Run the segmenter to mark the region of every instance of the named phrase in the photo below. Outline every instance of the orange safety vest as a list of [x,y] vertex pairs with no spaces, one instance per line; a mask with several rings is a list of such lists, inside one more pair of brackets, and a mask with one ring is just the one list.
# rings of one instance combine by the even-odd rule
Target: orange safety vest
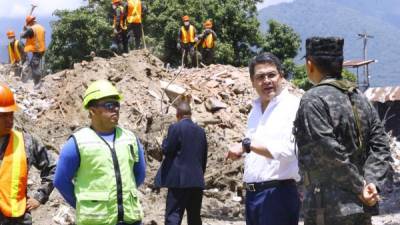
[[11,46],[11,44],[8,45],[8,51],[11,64],[13,64],[20,61],[21,59],[21,57],[19,49],[19,40],[15,40],[14,42],[14,46]]
[[[127,28],[125,17],[125,14],[124,7],[121,5],[118,6],[119,9],[121,14],[120,13],[120,17],[119,26],[124,30],[128,29]],[[116,24],[117,24],[116,18],[117,20],[115,13],[114,15],[113,24],[113,28],[115,29],[117,28]]]
[[189,43],[193,43],[195,42],[194,38],[195,40],[195,29],[193,25],[190,25],[189,27],[189,31],[187,31],[183,25],[181,28],[181,41],[186,44]]
[[24,50],[26,52],[39,52],[41,53],[45,51],[46,50],[45,41],[45,31],[44,27],[36,23],[32,26],[31,27],[34,33],[33,37],[29,38],[27,38],[26,43]]
[[27,178],[28,174],[27,156],[26,155],[24,141],[22,133],[14,130],[12,130],[0,169],[0,210],[3,215],[7,217],[20,217],[25,213],[26,209]]
[[142,21],[142,5],[140,0],[128,0],[128,11],[127,22],[130,23],[140,24]]
[[210,49],[214,48],[215,44],[214,39],[212,33],[211,33],[209,34],[208,34],[206,38],[203,40],[202,47],[205,49]]

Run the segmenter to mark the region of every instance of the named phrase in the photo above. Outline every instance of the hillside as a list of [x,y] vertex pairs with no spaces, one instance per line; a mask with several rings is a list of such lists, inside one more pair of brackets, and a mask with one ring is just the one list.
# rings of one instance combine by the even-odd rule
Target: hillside
[[335,2],[342,5],[353,9],[359,12],[364,15],[375,17],[380,19],[395,26],[400,29],[400,4],[399,0],[383,0],[385,1],[377,0],[350,0],[352,1],[344,0],[332,0]]
[[[353,3],[347,6],[340,0],[297,0],[291,3],[285,3],[262,9],[259,13],[259,20],[263,31],[267,31],[267,20],[272,19],[287,24],[295,29],[301,36],[303,43],[303,48],[298,57],[304,55],[304,42],[307,37],[319,35],[322,36],[341,36],[345,38],[345,59],[349,59],[362,58],[362,40],[358,40],[357,34],[366,31],[375,37],[368,42],[368,57],[380,61],[371,66],[371,86],[391,86],[400,84],[398,77],[400,74],[400,69],[397,65],[400,60],[400,42],[397,41],[400,39],[400,29],[378,16],[380,11],[376,10],[376,17],[372,14],[368,15],[362,10],[363,3],[358,4],[360,9],[355,9],[357,5]],[[396,13],[395,7],[399,7],[398,3],[393,9]]]

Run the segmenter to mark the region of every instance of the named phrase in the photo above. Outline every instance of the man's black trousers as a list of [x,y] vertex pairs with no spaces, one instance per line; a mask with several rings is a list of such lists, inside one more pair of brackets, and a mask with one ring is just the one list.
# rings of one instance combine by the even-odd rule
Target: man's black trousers
[[183,215],[185,210],[187,214],[187,225],[201,225],[202,223],[200,215],[201,211],[202,200],[203,194],[203,190],[199,188],[169,188],[167,197],[166,206],[165,221],[165,225],[181,225]]

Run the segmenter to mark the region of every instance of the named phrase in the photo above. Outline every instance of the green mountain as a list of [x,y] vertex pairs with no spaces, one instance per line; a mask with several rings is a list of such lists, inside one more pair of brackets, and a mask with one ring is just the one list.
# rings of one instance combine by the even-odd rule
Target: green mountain
[[[300,34],[303,41],[303,47],[306,38],[313,36],[341,36],[345,38],[345,59],[361,59],[363,45],[357,34],[365,32],[375,37],[368,40],[368,58],[379,60],[370,66],[371,86],[387,86],[400,85],[400,69],[397,64],[400,60],[400,5],[398,0],[391,0],[379,1],[377,5],[378,0],[296,0],[291,3],[284,3],[268,7],[259,11],[259,20],[261,24],[261,30],[267,31],[267,20],[273,19],[286,24],[292,27]],[[298,56],[304,55],[304,47]],[[299,60],[298,63],[304,63]],[[362,74],[362,68],[359,73]]]

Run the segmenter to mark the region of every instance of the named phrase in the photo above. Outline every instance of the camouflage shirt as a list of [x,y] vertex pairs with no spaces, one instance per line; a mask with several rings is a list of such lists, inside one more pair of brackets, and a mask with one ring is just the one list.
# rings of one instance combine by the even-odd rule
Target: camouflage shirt
[[[39,140],[35,138],[31,135],[27,133],[23,133],[26,152],[27,157],[28,167],[29,169],[33,164],[40,172],[41,181],[39,188],[33,191],[33,198],[37,200],[42,204],[46,203],[53,189],[53,181],[56,165],[55,161],[52,155],[48,154],[46,148]],[[2,160],[9,139],[9,135],[7,137],[0,139],[0,164]]]
[[[345,216],[358,213],[363,213],[367,207],[363,206],[357,195],[362,193],[364,179],[367,183],[374,183],[380,190],[384,190],[386,183],[391,184],[393,170],[390,164],[391,159],[388,138],[376,111],[364,95],[357,88],[349,95],[336,87],[329,85],[320,85],[312,88],[302,97],[296,119],[294,133],[298,147],[298,153],[300,169],[305,176],[306,191],[304,203],[305,212],[321,207],[334,216]],[[320,196],[316,198],[316,187],[320,187]],[[349,97],[350,95],[356,110],[354,111]],[[318,198],[321,203],[316,203]],[[359,116],[354,115],[355,111]],[[359,140],[359,133],[362,138]]]

